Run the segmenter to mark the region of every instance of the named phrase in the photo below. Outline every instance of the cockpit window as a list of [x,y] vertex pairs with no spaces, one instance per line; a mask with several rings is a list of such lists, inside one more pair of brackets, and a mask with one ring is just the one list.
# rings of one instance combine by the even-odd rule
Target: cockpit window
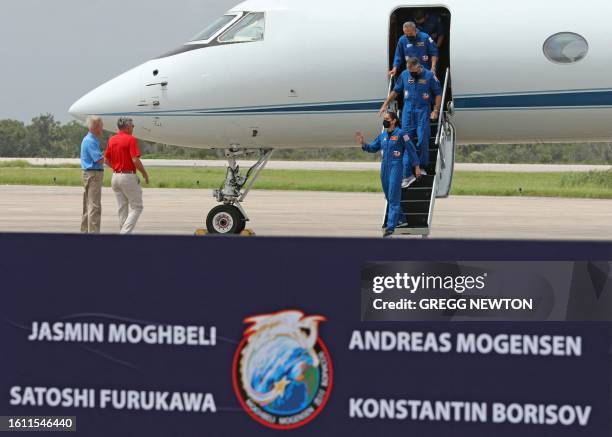
[[265,26],[264,13],[249,13],[241,20],[235,24],[217,39],[222,43],[233,43],[258,41],[263,40]]
[[208,40],[221,30],[234,19],[238,15],[224,15],[220,17],[191,39],[190,42],[204,41]]
[[265,21],[265,14],[262,12],[247,12],[238,11],[231,12],[221,17],[189,41],[178,48],[163,54],[158,59],[164,58],[199,49],[227,44],[260,41],[264,39]]

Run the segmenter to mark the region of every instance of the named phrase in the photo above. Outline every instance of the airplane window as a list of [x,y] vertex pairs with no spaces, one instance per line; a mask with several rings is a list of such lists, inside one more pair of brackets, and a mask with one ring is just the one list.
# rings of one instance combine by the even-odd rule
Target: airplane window
[[216,33],[233,20],[237,15],[223,15],[208,26],[206,28],[191,39],[190,42],[201,41],[208,40]]
[[546,57],[551,61],[555,63],[568,64],[577,62],[586,57],[589,48],[588,43],[585,38],[575,33],[567,32],[558,33],[548,38],[544,44],[543,50]]
[[250,13],[232,27],[221,36],[218,38],[219,42],[226,43],[249,42],[263,40],[264,32],[264,13]]

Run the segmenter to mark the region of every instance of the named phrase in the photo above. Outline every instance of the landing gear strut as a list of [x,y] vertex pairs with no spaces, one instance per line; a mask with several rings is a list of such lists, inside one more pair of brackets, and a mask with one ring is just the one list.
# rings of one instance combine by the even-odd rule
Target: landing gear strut
[[[239,234],[245,229],[246,223],[249,219],[241,204],[244,200],[255,182],[261,171],[265,166],[273,153],[273,149],[238,149],[234,148],[225,150],[225,155],[228,161],[228,166],[224,184],[218,189],[213,191],[213,196],[222,204],[212,209],[207,216],[206,223],[208,232],[212,234]],[[240,175],[240,168],[235,160],[240,157],[246,157],[253,154],[260,155],[257,161],[244,175]]]

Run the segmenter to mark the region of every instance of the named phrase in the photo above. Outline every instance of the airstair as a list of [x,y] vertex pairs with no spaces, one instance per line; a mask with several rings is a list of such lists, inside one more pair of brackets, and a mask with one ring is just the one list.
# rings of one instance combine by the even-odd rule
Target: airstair
[[455,137],[454,128],[450,121],[451,112],[445,108],[452,108],[452,104],[447,105],[447,93],[449,85],[450,73],[447,68],[445,75],[441,109],[438,120],[431,123],[431,134],[429,148],[429,164],[426,169],[427,175],[420,178],[409,187],[402,189],[402,198],[401,202],[403,218],[396,229],[395,235],[419,235],[426,239],[431,233],[436,198],[448,197],[451,188],[454,163]]

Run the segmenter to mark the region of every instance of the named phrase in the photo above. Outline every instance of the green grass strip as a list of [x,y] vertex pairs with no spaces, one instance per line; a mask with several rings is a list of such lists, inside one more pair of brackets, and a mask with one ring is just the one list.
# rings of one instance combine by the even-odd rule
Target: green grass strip
[[[612,171],[606,172],[574,173],[521,173],[489,172],[455,172],[452,195],[561,197],[576,198],[593,198],[612,199]],[[274,190],[326,191],[345,192],[381,192],[379,171],[280,170],[264,170],[255,185],[255,189]],[[168,188],[207,189],[220,187],[225,175],[225,169],[219,168],[149,168],[151,180],[150,188]],[[80,169],[71,168],[16,167],[0,167],[0,185],[35,185],[80,186]],[[105,186],[110,186],[111,173],[107,170],[105,174]]]

